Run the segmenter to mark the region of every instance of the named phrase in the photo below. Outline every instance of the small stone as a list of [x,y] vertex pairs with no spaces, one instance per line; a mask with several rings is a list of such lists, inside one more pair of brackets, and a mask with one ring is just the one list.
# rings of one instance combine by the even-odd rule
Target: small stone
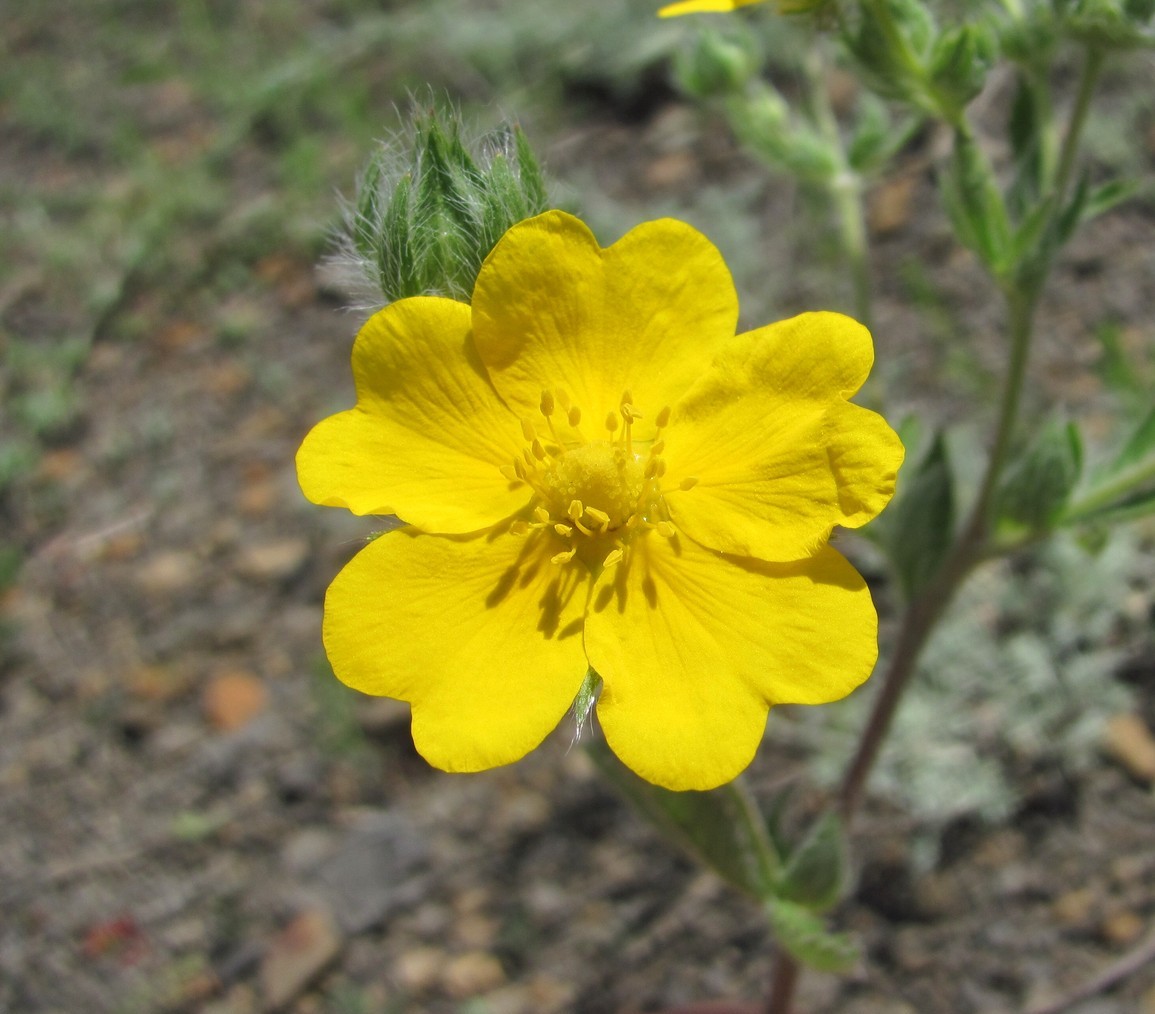
[[911,207],[917,180],[912,176],[903,176],[880,184],[871,194],[868,210],[868,222],[871,232],[881,236],[896,232],[906,225],[911,215]]
[[236,559],[235,569],[240,576],[258,582],[277,582],[286,580],[298,573],[307,561],[309,554],[309,544],[304,538],[288,538],[244,547]]
[[234,731],[246,725],[264,710],[267,702],[267,692],[262,679],[247,671],[238,669],[224,671],[213,677],[205,688],[202,699],[202,709],[209,724],[219,731]]
[[153,665],[139,665],[130,671],[126,678],[126,688],[129,695],[139,700],[151,703],[162,704],[168,703],[189,689],[189,679],[185,673],[179,673],[168,667]]
[[1100,931],[1103,938],[1113,944],[1126,945],[1135,942],[1144,930],[1144,921],[1135,913],[1128,910],[1121,910],[1113,913],[1106,917],[1100,927]]
[[505,973],[499,961],[491,954],[479,951],[470,951],[453,958],[444,968],[442,976],[442,984],[446,992],[455,999],[467,999],[495,989],[505,982]]
[[1092,915],[1096,901],[1096,893],[1089,888],[1081,888],[1066,893],[1057,898],[1051,907],[1052,916],[1061,927],[1070,928],[1086,926]]
[[1119,763],[1133,778],[1148,783],[1155,783],[1155,739],[1144,721],[1137,715],[1129,713],[1115,715],[1107,722],[1104,732],[1104,750],[1109,757]]
[[454,925],[454,936],[456,941],[466,948],[477,950],[484,950],[492,946],[497,937],[498,925],[495,920],[477,913],[472,913],[459,918]]
[[334,910],[338,913],[343,929],[350,935],[360,933],[380,923],[396,908],[415,902],[426,889],[424,880],[414,875],[426,859],[427,844],[407,820],[394,813],[370,811],[361,815],[336,848],[318,867],[317,878]]
[[170,595],[185,590],[194,584],[197,579],[199,570],[199,562],[193,554],[184,551],[170,550],[154,554],[142,563],[136,574],[136,581],[142,591],[150,595]]
[[394,966],[393,974],[398,984],[407,992],[421,994],[430,991],[440,979],[441,971],[448,961],[448,955],[442,950],[432,947],[421,947],[403,952],[398,958]]
[[318,908],[298,914],[273,940],[261,964],[259,976],[263,1006],[266,1011],[279,1010],[296,998],[337,956],[341,950],[342,940],[334,920],[327,910]]

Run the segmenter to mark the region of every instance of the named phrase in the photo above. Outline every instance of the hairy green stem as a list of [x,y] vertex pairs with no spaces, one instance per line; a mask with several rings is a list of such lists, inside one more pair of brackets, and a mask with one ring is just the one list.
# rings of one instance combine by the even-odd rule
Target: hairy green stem
[[849,165],[841,133],[830,101],[820,46],[809,46],[803,62],[808,88],[808,108],[812,120],[829,147],[838,157],[839,169],[828,185],[837,218],[841,249],[849,264],[852,279],[854,315],[868,330],[872,329],[873,311],[872,286],[863,194],[862,177]]
[[1061,146],[1054,187],[1056,195],[1061,202],[1070,185],[1082,136],[1093,95],[1104,65],[1104,52],[1097,47],[1088,46],[1082,68],[1075,102]]

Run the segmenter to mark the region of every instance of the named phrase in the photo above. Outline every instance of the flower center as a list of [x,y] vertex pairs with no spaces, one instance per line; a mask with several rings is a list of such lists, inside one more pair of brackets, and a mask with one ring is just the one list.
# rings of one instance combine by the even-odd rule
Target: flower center
[[[502,469],[508,479],[529,485],[538,496],[531,520],[515,520],[509,529],[517,535],[540,529],[560,541],[552,562],[563,564],[577,557],[595,572],[621,561],[632,538],[653,529],[667,537],[674,535],[661,495],[661,479],[665,472],[662,433],[671,413],[667,407],[657,414],[655,435],[644,449],[633,440],[633,425],[643,415],[633,406],[629,391],[622,393],[618,411],[605,418],[602,438],[588,441],[581,430],[582,412],[560,391],[543,391],[540,405],[541,421],[523,420],[522,429],[528,446],[510,468]],[[539,436],[538,429],[544,422],[544,432]]]

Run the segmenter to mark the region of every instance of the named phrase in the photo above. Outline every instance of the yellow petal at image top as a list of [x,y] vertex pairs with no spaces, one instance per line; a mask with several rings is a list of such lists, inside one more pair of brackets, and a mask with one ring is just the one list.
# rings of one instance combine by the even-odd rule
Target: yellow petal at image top
[[730,12],[740,8],[765,2],[765,0],[682,0],[659,9],[658,14],[662,17],[671,17],[694,13],[719,13]]
[[772,704],[819,704],[843,697],[869,676],[876,657],[875,610],[862,577],[827,544],[834,526],[859,527],[882,510],[892,494],[904,450],[885,419],[848,401],[870,370],[874,348],[864,327],[837,313],[812,313],[736,336],[737,296],[719,252],[693,228],[671,219],[645,223],[606,249],[571,215],[551,211],[511,228],[483,264],[470,304],[426,296],[397,301],[367,321],[353,346],[357,405],[317,424],[297,452],[298,479],[310,500],[360,513],[394,513],[405,526],[371,541],[338,574],[325,599],[324,646],[337,677],[360,691],[411,702],[415,746],[430,763],[447,771],[475,771],[515,761],[544,741],[570,708],[590,666],[603,680],[596,714],[610,747],[639,775],[671,789],[707,789],[733,779],[754,757]]

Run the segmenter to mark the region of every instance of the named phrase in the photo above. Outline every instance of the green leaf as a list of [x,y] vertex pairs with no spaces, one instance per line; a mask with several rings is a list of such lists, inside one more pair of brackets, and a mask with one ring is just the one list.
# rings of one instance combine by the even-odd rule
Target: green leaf
[[1009,469],[999,490],[997,504],[998,519],[1035,531],[1047,531],[1058,521],[1081,475],[1083,458],[1081,435],[1074,423],[1051,423],[1043,428],[1026,451]]
[[1142,188],[1139,182],[1134,180],[1114,180],[1103,184],[1091,190],[1082,209],[1081,222],[1087,222],[1101,215],[1138,194]]
[[953,541],[955,517],[954,482],[945,441],[940,431],[935,436],[927,453],[913,470],[908,467],[900,476],[896,500],[874,524],[882,545],[893,563],[908,600],[913,598],[936,573]]
[[671,841],[688,852],[737,888],[757,899],[764,900],[772,896],[781,861],[771,841],[760,812],[740,780],[707,792],[673,792],[647,782],[622,764],[603,741],[597,740],[586,745],[587,751],[600,770],[631,804]]
[[1111,463],[1108,469],[1109,474],[1116,474],[1140,464],[1155,453],[1155,408],[1152,408],[1133,433],[1117,456]]
[[1012,235],[1007,211],[987,157],[972,138],[959,134],[956,138],[952,159],[942,182],[941,192],[945,207],[960,241],[979,256],[996,277],[1003,277],[1013,261]]
[[836,904],[845,888],[847,871],[846,848],[841,821],[834,813],[827,813],[814,824],[800,844],[789,854],[778,884],[777,897],[801,905],[814,912],[822,912]]
[[773,898],[766,904],[770,924],[781,946],[801,963],[820,971],[837,973],[847,971],[857,963],[861,953],[854,940],[847,935],[831,933],[825,927],[822,919],[806,908],[782,898]]

